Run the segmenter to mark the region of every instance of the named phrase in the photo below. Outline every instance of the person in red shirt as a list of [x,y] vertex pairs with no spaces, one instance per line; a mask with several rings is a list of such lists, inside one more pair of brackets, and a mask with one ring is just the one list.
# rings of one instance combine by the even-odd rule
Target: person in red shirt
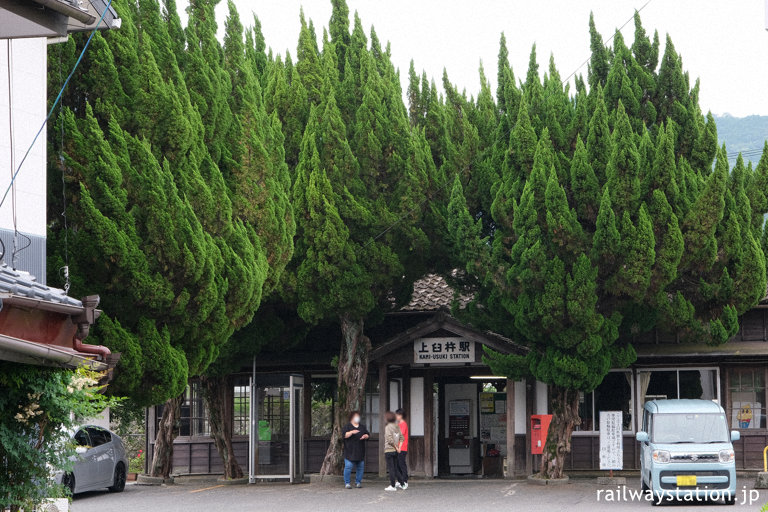
[[403,437],[403,440],[400,444],[400,449],[398,453],[398,466],[399,480],[403,482],[402,485],[398,482],[395,486],[400,487],[404,490],[408,488],[408,478],[407,457],[409,434],[408,425],[405,420],[405,412],[401,409],[396,409],[396,419]]

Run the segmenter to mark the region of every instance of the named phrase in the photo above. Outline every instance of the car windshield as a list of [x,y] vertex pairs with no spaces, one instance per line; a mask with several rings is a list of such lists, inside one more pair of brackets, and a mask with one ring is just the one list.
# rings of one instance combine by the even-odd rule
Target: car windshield
[[729,437],[724,414],[716,413],[712,414],[690,413],[667,413],[665,414],[655,414],[653,421],[653,442],[674,444],[681,443],[715,443],[728,442]]

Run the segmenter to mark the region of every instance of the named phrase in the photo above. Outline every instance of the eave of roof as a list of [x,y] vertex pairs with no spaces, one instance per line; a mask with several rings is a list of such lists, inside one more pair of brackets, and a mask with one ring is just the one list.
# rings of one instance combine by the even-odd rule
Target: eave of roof
[[69,348],[43,344],[0,334],[0,359],[23,363],[69,368],[85,367],[97,371],[103,371],[109,369],[109,363],[95,360],[93,355],[77,352]]
[[522,346],[507,338],[491,331],[483,331],[464,324],[444,312],[439,312],[428,319],[394,336],[372,350],[369,357],[370,361],[378,359],[410,343],[414,340],[440,329],[444,329],[466,338],[488,346],[493,349],[505,353],[516,353],[523,354],[528,351],[527,347]]

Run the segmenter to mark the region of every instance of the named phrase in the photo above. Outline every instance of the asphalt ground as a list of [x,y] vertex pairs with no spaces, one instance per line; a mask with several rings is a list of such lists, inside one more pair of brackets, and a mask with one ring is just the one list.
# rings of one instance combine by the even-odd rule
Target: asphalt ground
[[[342,511],[346,512],[369,511],[427,512],[436,511],[584,511],[649,510],[652,504],[639,496],[639,483],[629,478],[626,486],[599,486],[594,478],[572,479],[568,485],[541,487],[522,481],[494,480],[412,480],[408,491],[384,492],[385,482],[379,480],[365,481],[362,489],[344,489],[343,485],[327,482],[307,484],[263,483],[252,485],[224,485],[214,479],[177,479],[173,485],[151,486],[128,485],[123,493],[93,492],[76,496],[70,508],[73,512],[150,512],[243,511],[304,511],[311,512]],[[768,502],[768,490],[753,490],[753,478],[743,477],[739,479],[739,492],[735,506],[728,506],[720,502],[679,502],[663,506],[674,512],[711,510],[758,511]]]

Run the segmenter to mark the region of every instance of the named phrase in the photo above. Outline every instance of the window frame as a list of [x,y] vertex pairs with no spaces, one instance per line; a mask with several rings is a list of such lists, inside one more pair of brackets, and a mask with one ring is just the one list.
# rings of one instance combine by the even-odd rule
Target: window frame
[[[184,397],[180,406],[178,422],[179,422],[179,439],[198,439],[202,438],[206,439],[210,439],[210,415],[202,395],[201,384],[199,380],[190,380],[184,392]],[[185,420],[187,422],[188,434],[181,434],[182,425]],[[186,416],[183,409],[188,406],[188,413]],[[198,428],[200,424],[204,425],[202,431]],[[160,422],[160,416],[159,414],[156,421]]]
[[[636,431],[636,413],[635,374],[631,368],[624,368],[622,369],[611,369],[608,373],[630,373],[630,404],[629,411],[631,416],[630,425],[630,430],[626,430],[622,429],[622,435],[633,435]],[[592,406],[593,430],[575,430],[571,433],[575,436],[592,436],[599,435],[599,431],[593,428],[599,424],[599,413],[596,409],[595,399],[594,394],[594,390],[588,394],[592,395]],[[585,392],[585,400],[587,395]]]
[[[726,366],[724,369],[726,376],[725,394],[726,398],[724,407],[728,424],[730,430],[737,430],[744,435],[756,434],[760,433],[764,434],[768,429],[768,367],[759,365],[747,365]],[[733,427],[732,423],[733,405],[731,394],[732,381],[731,380],[731,371],[745,370],[750,369],[757,372],[762,370],[763,376],[762,411],[765,418],[765,425],[760,428],[747,428]]]
[[[232,434],[233,438],[248,438],[250,431],[250,416],[251,394],[253,389],[251,376],[246,374],[232,375],[231,384],[232,393],[231,397],[232,415]],[[245,411],[245,415],[239,414],[236,406],[239,402]],[[238,433],[239,428],[244,433]]]
[[[676,379],[677,397],[680,397],[680,379],[679,375],[680,371],[690,371],[711,370],[715,370],[715,388],[716,396],[715,403],[722,406],[723,404],[723,399],[721,391],[721,381],[720,366],[658,366],[656,367],[635,367],[633,373],[634,376],[633,383],[636,383],[639,372],[672,371],[676,371]],[[645,403],[644,397],[636,396],[635,405],[638,415],[642,414]],[[636,393],[639,393],[639,389],[635,385]]]

